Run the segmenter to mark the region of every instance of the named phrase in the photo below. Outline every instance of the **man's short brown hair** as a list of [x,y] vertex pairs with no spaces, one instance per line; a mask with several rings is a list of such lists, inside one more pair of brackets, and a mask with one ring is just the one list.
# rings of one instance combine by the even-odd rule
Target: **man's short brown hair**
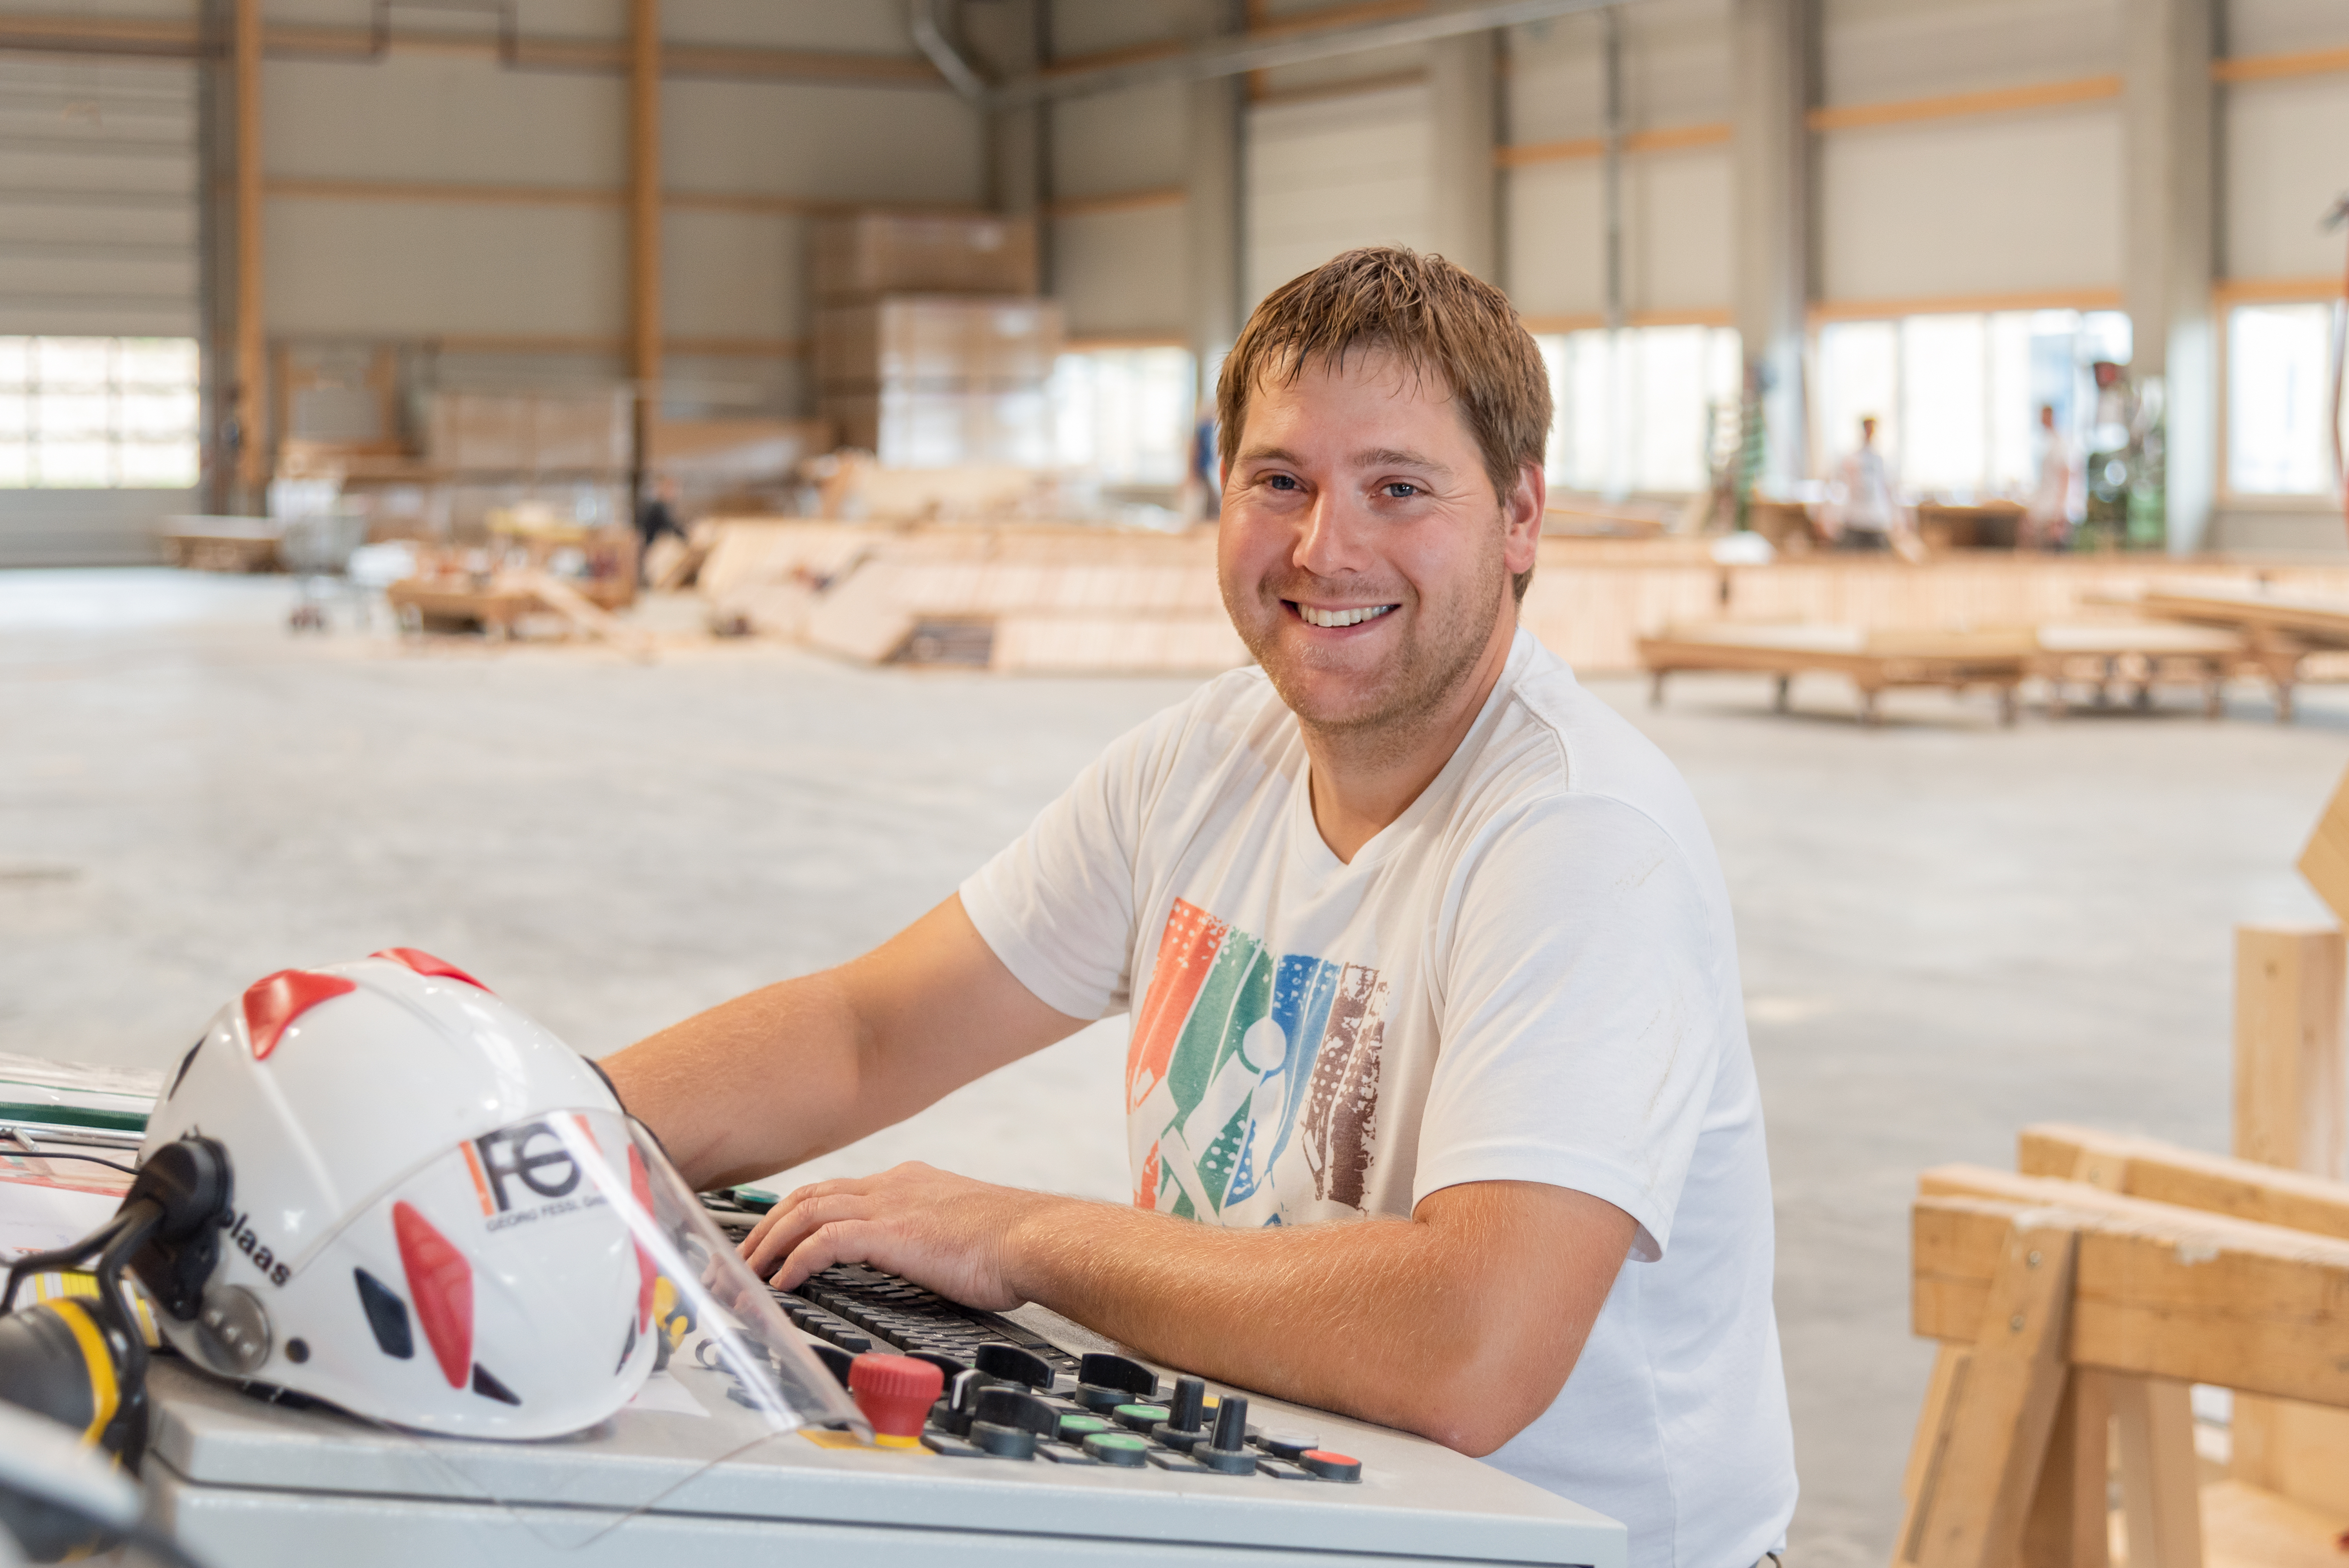
[[[1505,505],[1526,463],[1542,467],[1553,413],[1548,377],[1538,349],[1505,294],[1443,258],[1397,247],[1369,247],[1348,252],[1278,288],[1257,305],[1221,368],[1217,390],[1220,458],[1227,467],[1235,458],[1251,397],[1262,384],[1292,382],[1310,362],[1338,366],[1355,350],[1386,349],[1417,374],[1437,377],[1458,402],[1478,444],[1497,500]],[[1530,569],[1513,577],[1513,592],[1521,601],[1532,573]]]

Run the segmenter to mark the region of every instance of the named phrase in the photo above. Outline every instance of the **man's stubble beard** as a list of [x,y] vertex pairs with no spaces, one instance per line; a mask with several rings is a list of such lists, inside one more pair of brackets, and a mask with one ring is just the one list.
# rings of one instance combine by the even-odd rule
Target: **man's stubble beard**
[[1287,614],[1279,594],[1273,594],[1271,625],[1231,614],[1248,650],[1304,728],[1344,748],[1354,760],[1371,765],[1410,750],[1415,736],[1473,676],[1511,587],[1496,539],[1485,577],[1490,592],[1447,613],[1433,613],[1424,600],[1412,608],[1421,616],[1416,636],[1407,640],[1359,713],[1334,716],[1311,710],[1310,686],[1300,662],[1286,656],[1280,634]]

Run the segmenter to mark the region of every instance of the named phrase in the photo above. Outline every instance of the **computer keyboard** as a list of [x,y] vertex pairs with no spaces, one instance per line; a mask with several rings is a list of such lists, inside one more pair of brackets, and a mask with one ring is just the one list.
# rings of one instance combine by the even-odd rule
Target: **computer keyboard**
[[[1359,1481],[1361,1465],[1350,1456],[1324,1449],[1310,1430],[1266,1430],[1247,1423],[1245,1396],[1210,1394],[1203,1378],[1179,1377],[1165,1390],[1155,1370],[1123,1356],[1096,1353],[1075,1357],[1008,1316],[960,1305],[906,1280],[859,1264],[838,1264],[821,1271],[790,1291],[771,1292],[792,1324],[819,1343],[818,1353],[845,1386],[852,1358],[875,1352],[917,1357],[940,1367],[947,1393],[934,1408],[920,1441],[932,1451],[951,1458],[1019,1460],[1340,1483]],[[702,1195],[714,1221],[734,1236],[746,1235],[771,1199],[739,1191]]]

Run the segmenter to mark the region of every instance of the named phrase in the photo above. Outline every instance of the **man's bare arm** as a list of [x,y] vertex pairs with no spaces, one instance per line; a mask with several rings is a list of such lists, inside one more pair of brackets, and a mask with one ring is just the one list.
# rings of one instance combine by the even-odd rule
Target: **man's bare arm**
[[1488,1454],[1544,1412],[1565,1385],[1630,1247],[1635,1222],[1613,1204],[1572,1190],[1519,1181],[1466,1183],[1431,1193],[1409,1217],[1237,1232],[1109,1205],[990,1186],[914,1163],[869,1178],[821,1183],[791,1194],[745,1243],[753,1269],[788,1285],[836,1261],[860,1261],[910,1277],[968,1304],[1001,1309],[1031,1299],[1164,1362],[1245,1387],[1418,1432],[1469,1455]]
[[1061,1039],[1085,1024],[1043,1005],[1015,978],[983,940],[955,895],[878,948],[839,967],[770,985],[681,1022],[601,1061],[626,1109],[659,1137],[688,1181],[698,1188],[750,1180],[827,1152],[902,1119],[990,1070]]

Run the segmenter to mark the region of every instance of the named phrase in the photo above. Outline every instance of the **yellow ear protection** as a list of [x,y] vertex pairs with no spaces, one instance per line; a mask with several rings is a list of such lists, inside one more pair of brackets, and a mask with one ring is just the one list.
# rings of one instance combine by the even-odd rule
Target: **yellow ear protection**
[[[123,1270],[130,1266],[163,1309],[191,1317],[218,1255],[221,1219],[229,1210],[230,1175],[225,1150],[213,1140],[190,1137],[164,1146],[141,1168],[117,1214],[84,1239],[64,1249],[25,1255],[10,1266],[0,1301],[0,1398],[79,1433],[83,1443],[135,1466],[146,1445],[148,1348],[140,1311],[124,1285]],[[16,1534],[29,1556],[49,1562],[73,1550],[100,1545],[87,1520],[10,1491],[0,1491],[0,1524]],[[17,1289],[28,1277],[88,1264],[92,1293],[67,1294],[16,1310]]]

